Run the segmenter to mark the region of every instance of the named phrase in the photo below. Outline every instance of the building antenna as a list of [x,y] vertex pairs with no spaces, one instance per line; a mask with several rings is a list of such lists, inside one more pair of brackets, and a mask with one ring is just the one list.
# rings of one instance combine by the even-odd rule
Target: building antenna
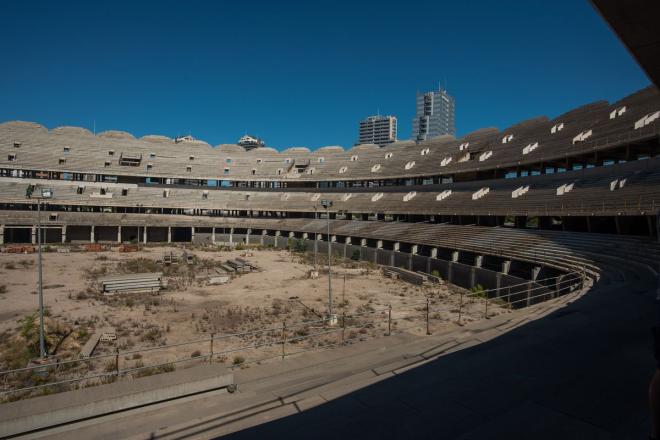
[[377,115],[380,116],[380,111],[378,106],[377,109]]

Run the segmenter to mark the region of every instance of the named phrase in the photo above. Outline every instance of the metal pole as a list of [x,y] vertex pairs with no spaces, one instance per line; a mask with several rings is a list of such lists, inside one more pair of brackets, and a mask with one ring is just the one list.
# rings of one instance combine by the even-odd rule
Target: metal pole
[[39,305],[40,323],[39,332],[40,354],[41,359],[47,356],[45,344],[44,323],[44,312],[43,291],[43,287],[42,280],[43,282],[42,269],[42,255],[41,232],[41,216],[40,211],[41,201],[37,199],[38,205],[38,226],[37,230],[38,240],[38,287]]
[[209,363],[212,363],[214,352],[214,333],[211,333],[210,346],[210,350]]
[[391,335],[391,325],[392,319],[391,321],[392,311],[392,307],[390,303],[388,306],[388,331],[387,336]]
[[332,320],[333,311],[332,304],[332,293],[331,270],[331,248],[330,229],[329,206],[326,210],[327,216],[327,235],[328,257],[328,301],[329,319]]
[[429,302],[430,302],[429,298],[427,298],[426,303],[426,334],[428,335],[432,334],[430,333],[429,322]]

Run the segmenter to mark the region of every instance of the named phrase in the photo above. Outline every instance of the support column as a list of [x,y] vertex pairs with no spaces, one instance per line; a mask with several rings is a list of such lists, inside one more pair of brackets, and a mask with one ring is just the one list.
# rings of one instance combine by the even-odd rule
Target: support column
[[172,243],[172,228],[173,227],[169,226],[167,228],[167,243]]
[[0,225],[0,245],[3,245],[4,243],[4,225]]
[[281,235],[281,231],[277,230],[279,231],[275,231],[274,246],[276,247],[278,246],[278,242],[279,238]]
[[400,250],[400,244],[399,242],[395,242],[393,245],[393,249],[396,253],[397,252]]
[[361,238],[360,241],[360,246],[362,247],[366,247],[367,245],[367,239],[363,238]]
[[345,237],[345,244],[350,245],[351,243],[351,237]]
[[122,227],[120,226],[122,225],[118,226],[117,238],[117,242],[120,243],[122,242],[121,237]]
[[506,260],[502,262],[502,266],[501,273],[505,274],[509,274],[511,264],[511,260]]
[[[377,240],[376,247],[378,249],[382,249],[383,247],[383,241],[381,240]],[[366,241],[367,240],[363,239],[365,243],[363,246],[366,246]]]
[[264,246],[264,243],[265,237],[267,234],[267,230],[263,229],[261,234],[260,241],[260,245],[263,246]]
[[195,228],[193,225],[191,228],[191,243],[194,243],[195,241]]
[[249,244],[251,229],[248,228],[246,232],[245,244],[248,245],[249,245]]
[[212,244],[216,245],[216,228],[214,227],[212,227]]
[[337,236],[335,235],[330,235],[330,242],[333,243],[337,241]]
[[146,225],[142,228],[143,230],[143,244],[147,244],[147,234],[148,228]]
[[416,244],[411,246],[411,254],[417,254],[418,252],[418,244],[417,246]]
[[474,266],[478,268],[481,268],[483,263],[483,255],[476,255],[475,258]]
[[234,227],[230,228],[229,239],[229,243],[232,244],[233,242],[233,238],[234,228],[232,228]]
[[453,251],[451,254],[451,261],[454,262],[458,262],[459,258],[459,251]]
[[304,239],[308,239],[308,234],[307,232],[303,232],[302,234],[302,238]]
[[34,244],[32,245],[37,244],[37,226],[35,225],[32,226],[31,235],[31,243]]
[[63,225],[62,227],[61,238],[61,242],[62,244],[66,243],[67,237],[67,225]]
[[437,254],[438,250],[437,248],[431,248],[430,253],[430,257],[433,258],[437,258]]
[[96,226],[92,225],[90,231],[90,241],[91,243],[95,243],[95,227]]
[[541,270],[541,267],[539,266],[534,266],[532,269],[531,273],[531,277],[532,281],[536,281]]

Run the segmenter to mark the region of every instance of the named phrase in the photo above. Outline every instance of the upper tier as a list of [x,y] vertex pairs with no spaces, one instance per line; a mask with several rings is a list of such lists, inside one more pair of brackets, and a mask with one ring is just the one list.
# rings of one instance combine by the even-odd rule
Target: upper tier
[[446,136],[416,144],[409,141],[397,142],[382,148],[372,145],[361,145],[345,151],[339,147],[326,147],[313,151],[299,147],[278,152],[270,148],[259,148],[247,152],[237,145],[221,145],[214,148],[201,141],[175,143],[171,138],[151,135],[137,139],[127,132],[108,131],[95,135],[88,130],[76,127],[61,127],[49,130],[39,124],[15,121],[0,124],[0,167],[9,168],[151,177],[207,179],[241,181],[325,181],[372,180],[415,177],[499,169],[554,160],[606,148],[634,139],[657,136],[660,107],[660,94],[657,88],[651,86],[613,103],[600,101],[577,108],[552,119],[541,117],[521,122],[502,131],[493,128],[479,130],[458,139]]

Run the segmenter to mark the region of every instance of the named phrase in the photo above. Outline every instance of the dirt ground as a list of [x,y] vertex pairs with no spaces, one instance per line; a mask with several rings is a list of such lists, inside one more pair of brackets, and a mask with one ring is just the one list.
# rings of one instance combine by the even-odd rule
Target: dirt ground
[[[47,328],[52,331],[49,351],[60,359],[77,358],[83,343],[99,329],[113,329],[119,337],[115,342],[101,342],[93,355],[168,345],[215,337],[213,349],[218,361],[236,364],[280,355],[282,348],[278,343],[285,328],[287,354],[333,344],[341,338],[354,343],[365,337],[383,335],[387,328],[387,308],[392,305],[392,329],[422,334],[426,332],[426,299],[430,298],[430,327],[433,332],[455,329],[459,301],[463,322],[481,318],[484,312],[482,302],[460,298],[462,289],[444,283],[418,286],[386,277],[376,265],[351,261],[333,261],[333,289],[334,311],[339,316],[336,328],[344,326],[343,336],[337,332],[310,337],[315,333],[324,333],[329,327],[321,318],[327,313],[328,281],[326,268],[319,266],[320,278],[309,279],[311,257],[283,250],[267,249],[236,250],[185,249],[187,253],[195,256],[195,264],[165,266],[160,262],[166,254],[182,255],[182,247],[147,247],[138,252],[48,252],[43,254],[44,301],[48,311]],[[26,316],[33,316],[38,307],[37,284],[37,255],[0,253],[0,351],[3,369],[18,366],[19,359],[11,359],[19,334],[28,339]],[[145,293],[119,294],[108,296],[101,294],[98,279],[114,274],[163,271],[169,287],[156,295]],[[159,349],[144,353],[120,356],[121,370],[207,354],[210,350],[209,341]],[[258,271],[241,274],[224,285],[207,285],[206,278],[221,262],[241,256],[258,267]],[[258,349],[221,353],[251,344],[264,344]],[[505,308],[492,304],[488,311],[491,315],[506,312]],[[110,358],[95,367],[111,370]],[[255,332],[238,336],[224,337],[237,332]]]

